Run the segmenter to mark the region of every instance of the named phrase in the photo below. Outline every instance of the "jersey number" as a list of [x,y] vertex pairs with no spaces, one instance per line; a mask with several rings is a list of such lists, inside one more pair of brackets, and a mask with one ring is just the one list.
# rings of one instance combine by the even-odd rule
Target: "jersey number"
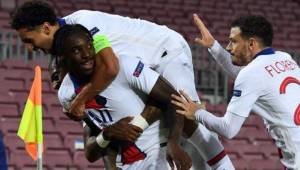
[[[286,89],[288,85],[292,83],[296,83],[296,84],[300,85],[300,81],[293,77],[288,77],[284,79],[280,86],[280,94],[284,94],[286,93]],[[294,122],[296,125],[300,125],[300,105],[299,103],[294,113]]]

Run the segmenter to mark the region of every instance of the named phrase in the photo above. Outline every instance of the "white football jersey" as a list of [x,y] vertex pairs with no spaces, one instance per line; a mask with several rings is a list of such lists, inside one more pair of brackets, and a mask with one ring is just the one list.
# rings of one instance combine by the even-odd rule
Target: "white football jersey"
[[[102,92],[91,101],[86,104],[86,111],[91,120],[100,128],[107,127],[121,119],[129,116],[133,117],[141,114],[145,105],[139,93],[147,94],[146,95],[150,93],[159,76],[156,72],[152,70],[139,60],[135,58],[125,57],[120,60],[120,70],[114,81]],[[131,148],[129,147],[127,151],[125,149],[122,158],[123,163],[127,163],[133,161],[147,155],[151,151],[151,147],[166,142],[165,131],[159,127],[159,121],[156,121],[146,129]],[[84,83],[78,80],[70,74],[67,74],[64,79],[58,92],[59,101],[65,109],[68,109],[69,103],[80,90]]]
[[137,19],[110,14],[98,11],[79,10],[63,18],[66,24],[80,24],[86,27],[91,32],[93,36],[99,34],[105,35],[110,42],[113,49],[117,56],[122,56],[124,55],[141,58],[147,65],[154,66],[159,63],[160,60],[165,51],[170,51],[174,50],[181,49],[183,45],[178,41],[173,41],[175,38],[183,40],[182,36],[176,32],[164,26],[153,23],[145,20]]
[[256,58],[239,72],[234,85],[233,96],[228,106],[227,111],[244,117],[248,117],[250,112],[254,105],[259,106],[260,110],[259,115],[265,120],[269,133],[275,141],[283,156],[281,160],[284,165],[289,168],[294,168],[299,167],[300,145],[300,69],[297,63],[292,59],[290,55],[284,52],[275,51],[269,47],[258,54]]

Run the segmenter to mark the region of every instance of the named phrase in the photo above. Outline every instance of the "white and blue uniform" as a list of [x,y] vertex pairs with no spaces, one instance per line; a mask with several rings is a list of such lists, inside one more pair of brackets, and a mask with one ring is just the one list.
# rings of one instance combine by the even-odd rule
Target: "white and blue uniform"
[[[195,86],[194,74],[191,51],[189,46],[181,35],[165,26],[159,25],[148,21],[115,15],[110,14],[98,11],[80,10],[65,17],[58,22],[62,25],[65,24],[80,24],[86,27],[92,34],[95,40],[95,36],[105,36],[108,40],[114,52],[118,57],[119,59],[127,56],[139,58],[146,64],[157,72],[171,83],[176,90],[183,90],[195,101],[200,102]],[[194,136],[194,146],[190,145],[192,147],[197,146],[197,149],[189,149],[193,154],[192,158],[194,163],[198,163],[202,161],[201,157],[207,162],[212,162],[209,160],[218,160],[209,165],[213,165],[220,160],[214,158],[221,153],[224,153],[224,148],[218,138],[200,124],[199,128],[194,132],[198,132]],[[204,169],[202,164],[197,166],[196,169]],[[196,150],[200,150],[198,154]],[[200,158],[199,153],[202,153]],[[221,159],[224,157],[218,157]]]
[[257,54],[256,58],[253,61],[243,68],[232,65],[231,61],[230,54],[223,49],[216,41],[210,50],[209,50],[216,60],[233,76],[237,76],[234,86],[233,96],[228,106],[226,113],[230,113],[244,118],[248,117],[251,109],[263,118],[267,129],[270,135],[274,140],[276,145],[280,150],[282,156],[281,161],[286,168],[293,169],[300,169],[300,96],[300,69],[298,64],[292,59],[290,55],[284,52],[274,51],[270,48],[268,48]]
[[93,37],[100,35],[104,35],[108,40],[113,50],[119,58],[125,56],[137,57],[164,77],[177,89],[184,89],[192,96],[195,101],[199,101],[194,83],[194,76],[191,52],[188,44],[181,35],[165,26],[159,25],[148,21],[115,15],[110,14],[98,11],[79,10],[59,20],[59,24],[80,24],[86,27],[92,33]]
[[[146,94],[149,94],[157,80],[159,76],[156,72],[152,70],[137,59],[128,57],[120,59],[120,70],[114,81],[102,92],[86,105],[86,111],[91,120],[100,128],[109,126],[122,118],[130,116],[138,116],[143,110],[145,105],[144,102],[138,94],[138,92]],[[121,167],[123,169],[160,169],[156,166],[161,166],[165,169],[170,167],[169,166],[165,158],[165,152],[160,148],[160,144],[167,142],[165,129],[160,128],[159,121],[156,121],[146,129],[143,132],[134,144],[119,154],[119,157],[122,162]],[[80,90],[80,89],[84,84],[80,81],[70,74],[67,74],[64,79],[58,92],[59,101],[66,110],[69,106],[69,103]]]

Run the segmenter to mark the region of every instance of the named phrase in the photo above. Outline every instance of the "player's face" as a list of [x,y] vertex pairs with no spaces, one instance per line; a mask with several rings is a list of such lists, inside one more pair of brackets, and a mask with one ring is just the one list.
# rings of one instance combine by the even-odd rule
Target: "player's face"
[[239,27],[232,27],[231,30],[229,38],[229,43],[226,48],[227,51],[231,54],[232,58],[232,62],[234,65],[243,66],[247,65],[251,60],[251,55],[249,47],[249,41],[243,37],[241,35],[241,31]]
[[93,46],[92,41],[86,34],[82,33],[69,38],[66,41],[66,48],[64,54],[64,56],[68,58],[67,60],[70,61],[69,66],[70,71],[77,75],[78,76],[82,77],[83,76],[89,76],[93,73],[95,61],[95,51]]
[[48,53],[52,45],[53,36],[48,28],[45,28],[44,24],[40,26],[37,26],[34,30],[30,30],[26,28],[22,28],[18,30],[19,35],[21,39],[25,45],[26,48],[31,52],[35,50],[39,50],[39,49],[45,52],[46,53]]

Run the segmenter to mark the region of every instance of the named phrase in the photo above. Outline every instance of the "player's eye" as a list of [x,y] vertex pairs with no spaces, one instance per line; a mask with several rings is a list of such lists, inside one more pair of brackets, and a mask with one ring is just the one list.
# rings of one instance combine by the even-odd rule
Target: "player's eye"
[[89,44],[86,46],[90,49],[91,48],[91,44]]
[[80,52],[80,50],[78,48],[74,48],[73,51],[74,54],[79,54]]

